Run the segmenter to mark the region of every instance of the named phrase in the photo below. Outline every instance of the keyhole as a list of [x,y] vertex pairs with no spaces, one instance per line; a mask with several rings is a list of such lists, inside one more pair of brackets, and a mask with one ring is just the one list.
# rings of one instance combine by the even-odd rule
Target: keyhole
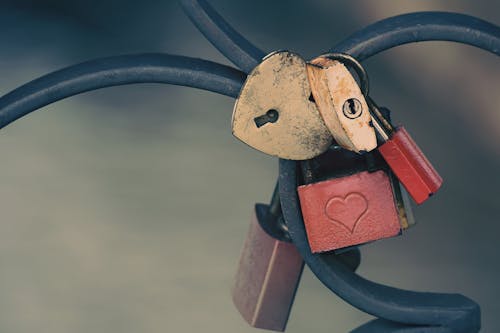
[[362,113],[362,106],[360,101],[354,98],[347,99],[343,106],[343,112],[346,117],[350,119],[354,119],[359,117]]
[[254,121],[258,129],[268,123],[274,123],[278,120],[279,116],[279,115],[278,111],[274,109],[270,109],[265,114],[258,117],[254,118]]

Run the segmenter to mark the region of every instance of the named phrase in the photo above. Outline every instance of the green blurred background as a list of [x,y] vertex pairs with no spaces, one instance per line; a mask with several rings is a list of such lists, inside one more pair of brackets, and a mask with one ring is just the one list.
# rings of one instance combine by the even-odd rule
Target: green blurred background
[[[233,100],[207,92],[164,85],[139,85],[111,88],[81,95],[49,106],[2,130],[0,145],[1,160],[0,175],[0,332],[255,332],[241,318],[231,303],[230,288],[254,202],[268,202],[277,174],[277,160],[250,149],[231,136],[230,123]],[[481,50],[450,43],[433,42],[401,47],[377,56],[365,63],[372,81],[372,94],[378,102],[391,108],[396,122],[404,123],[445,179],[442,191],[414,212],[419,224],[400,238],[382,241],[363,247],[360,274],[379,282],[408,289],[464,293],[482,305],[484,332],[500,332],[500,263],[497,255],[499,239],[500,131],[500,70],[498,58]],[[194,28],[175,1],[13,1],[0,1],[0,87],[2,94],[47,72],[96,57],[139,52],[162,52],[187,55],[228,63]],[[438,1],[247,1],[211,0],[215,8],[243,34],[264,50],[291,49],[311,59],[364,25],[392,15],[419,10],[445,10],[472,14],[498,24],[500,20],[499,1],[442,0]],[[347,332],[371,318],[333,296],[306,268],[292,312],[287,332]]]

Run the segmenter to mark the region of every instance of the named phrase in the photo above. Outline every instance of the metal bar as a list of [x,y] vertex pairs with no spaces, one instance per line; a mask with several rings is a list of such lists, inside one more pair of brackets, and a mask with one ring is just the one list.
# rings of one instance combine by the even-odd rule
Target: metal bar
[[387,332],[396,333],[423,333],[421,332],[430,333],[451,333],[455,332],[450,328],[437,326],[423,328],[422,326],[410,326],[381,319],[375,319],[361,326],[350,332],[351,333],[389,333]]
[[251,43],[228,24],[205,0],[181,0],[180,2],[185,12],[202,34],[228,59],[246,73],[249,73],[262,59],[266,54]]
[[29,113],[54,102],[81,93],[106,87],[139,83],[164,83],[199,88],[236,98],[245,79],[245,74],[233,68],[209,61],[187,57],[164,54],[137,54],[97,59],[71,66],[48,74],[32,81],[14,90],[0,98],[0,129]]
[[374,23],[354,33],[333,47],[329,52],[339,52],[349,54],[362,61],[378,53],[403,44],[426,41],[449,41],[461,43],[477,47],[500,56],[500,27],[481,19],[467,15],[447,12],[417,12],[391,17]]

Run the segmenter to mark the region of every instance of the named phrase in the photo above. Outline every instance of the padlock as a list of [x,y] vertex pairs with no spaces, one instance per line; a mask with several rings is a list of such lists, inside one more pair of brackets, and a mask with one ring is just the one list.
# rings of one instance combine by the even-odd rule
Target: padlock
[[377,151],[361,155],[337,147],[313,160],[305,161],[301,163],[303,171],[303,180],[305,184],[298,187],[298,193],[305,226],[312,253],[331,251],[362,244],[385,238],[393,237],[401,234],[401,229],[407,228],[411,220],[401,200],[402,196],[395,180],[387,165]]
[[[402,127],[393,128],[389,120],[385,119],[380,110],[368,95],[368,77],[365,70],[357,60],[350,56],[343,54],[326,54],[315,59],[308,65],[309,77],[312,89],[318,108],[331,132],[339,145],[352,151],[361,152],[350,144],[358,141],[364,145],[366,151],[370,151],[376,147],[371,133],[365,130],[352,133],[352,126],[370,124],[370,129],[375,128],[379,138],[382,142],[378,149],[399,180],[418,205],[425,201],[441,187],[443,180],[406,130]],[[362,85],[363,97],[359,94],[352,84],[346,83],[354,80],[350,74],[342,74],[344,66],[341,62],[349,63],[358,74]],[[353,92],[349,93],[352,97],[344,103],[343,118],[338,99],[339,91],[345,90],[344,86],[351,88]],[[357,123],[348,122],[350,118],[364,120]],[[372,122],[367,122],[370,117]]]
[[233,135],[250,146],[265,153],[287,159],[301,160],[311,158],[320,154],[328,149],[332,141],[332,137],[321,116],[314,102],[310,100],[311,90],[307,76],[306,63],[301,57],[293,53],[284,51],[270,53],[248,76],[235,103],[232,119],[232,129]]
[[303,160],[315,157],[326,151],[332,143],[332,137],[343,147],[358,152],[368,151],[376,148],[376,134],[370,123],[370,116],[365,99],[359,87],[347,68],[340,62],[328,59],[318,59],[308,64],[299,55],[286,51],[278,51],[270,54],[249,74],[235,103],[232,120],[233,135],[250,146],[265,153],[286,159]]
[[[390,179],[392,184],[393,192],[396,203],[396,207],[398,212],[401,226],[403,230],[407,229],[415,225],[416,221],[414,217],[412,207],[408,193],[391,170],[387,170]],[[386,108],[380,108],[379,111],[383,117],[388,121],[391,122],[391,112]],[[367,156],[368,161],[372,159],[377,155],[372,154]]]
[[393,127],[389,120],[384,117],[379,107],[368,97],[369,108],[372,118],[372,122],[383,143],[378,148],[378,150],[399,180],[418,205],[425,201],[441,187],[443,180],[441,177],[414,141],[404,127]]
[[358,153],[371,151],[377,147],[377,142],[375,132],[371,124],[371,118],[367,103],[360,88],[352,75],[342,62],[323,56],[312,60],[307,66],[308,72],[308,77],[315,102],[321,115],[337,144],[344,148]]
[[[272,225],[269,220],[275,221],[280,218],[279,213],[280,207],[279,201],[272,200],[271,206],[260,204],[256,205],[250,226],[240,259],[239,265],[232,291],[233,302],[243,317],[251,326],[264,329],[279,331],[285,330],[288,319],[302,272],[304,264],[303,260],[295,246],[287,240],[285,236],[273,227],[265,229],[261,226]],[[283,239],[279,240],[267,233],[271,233],[276,237]]]
[[[256,204],[250,227],[241,256],[238,269],[232,291],[233,302],[245,320],[251,325],[258,328],[279,331],[285,330],[301,275],[304,263],[297,249],[291,242],[286,225],[283,219],[279,197],[279,189],[277,183],[270,205]],[[338,259],[345,264],[348,269],[355,271],[360,263],[360,256],[359,251],[353,250],[338,254]]]

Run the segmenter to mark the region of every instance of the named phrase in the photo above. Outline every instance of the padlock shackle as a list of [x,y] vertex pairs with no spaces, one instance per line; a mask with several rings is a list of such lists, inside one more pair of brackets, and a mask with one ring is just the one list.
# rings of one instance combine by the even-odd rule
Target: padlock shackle
[[359,85],[363,96],[368,97],[369,93],[369,77],[365,69],[357,59],[352,56],[348,54],[342,53],[327,53],[319,56],[318,58],[325,58],[338,61],[345,65],[346,67],[354,69],[358,77],[359,81]]
[[376,104],[370,96],[367,96],[367,102],[369,111],[372,117],[373,125],[375,128],[377,133],[381,136],[384,141],[388,140],[394,131],[392,124],[386,119],[383,116],[378,105]]

